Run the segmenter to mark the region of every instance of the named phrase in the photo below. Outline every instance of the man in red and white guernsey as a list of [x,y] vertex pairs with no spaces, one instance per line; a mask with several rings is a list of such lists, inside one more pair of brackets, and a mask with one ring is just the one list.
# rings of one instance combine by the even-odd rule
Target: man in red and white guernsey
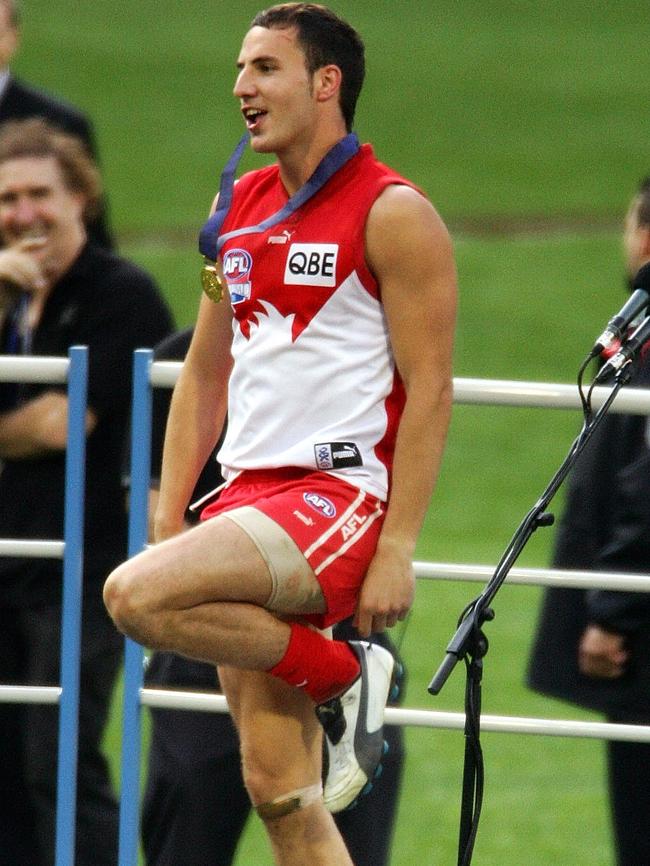
[[[260,12],[242,42],[235,91],[254,152],[276,154],[277,164],[243,176],[233,189],[225,180],[201,239],[213,244],[226,300],[204,297],[183,371],[174,392],[165,443],[155,545],[118,568],[107,581],[104,599],[119,629],[142,644],[217,664],[240,736],[244,774],[251,800],[267,829],[276,862],[282,866],[344,866],[352,862],[330,814],[350,806],[370,784],[381,758],[383,710],[397,673],[392,655],[379,646],[331,640],[327,628],[352,614],[362,638],[404,619],[414,599],[413,551],[439,470],[452,402],[451,356],[455,310],[455,271],[449,235],[431,204],[412,184],[376,160],[370,145],[360,146],[350,127],[364,75],[364,48],[356,31],[325,7],[297,2]],[[183,517],[197,477],[218,437],[227,411],[230,426],[219,455],[227,484],[205,503],[200,526],[184,531]],[[327,770],[322,775],[323,729]]]

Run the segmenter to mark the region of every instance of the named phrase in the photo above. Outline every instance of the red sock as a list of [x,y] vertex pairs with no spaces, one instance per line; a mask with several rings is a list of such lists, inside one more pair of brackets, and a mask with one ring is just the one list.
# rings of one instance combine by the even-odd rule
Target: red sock
[[354,651],[343,641],[330,640],[319,633],[303,625],[292,623],[290,640],[283,659],[267,672],[281,679],[290,685],[303,689],[318,705],[338,694],[357,678],[360,672],[360,666]]

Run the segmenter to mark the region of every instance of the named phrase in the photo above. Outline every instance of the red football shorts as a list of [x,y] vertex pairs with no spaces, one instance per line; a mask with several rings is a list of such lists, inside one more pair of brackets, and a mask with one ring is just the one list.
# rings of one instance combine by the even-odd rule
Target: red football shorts
[[325,614],[300,614],[302,618],[322,629],[354,614],[361,586],[375,551],[385,512],[385,505],[381,500],[340,479],[323,472],[290,468],[286,469],[245,471],[220,491],[218,498],[203,509],[200,519],[205,520],[241,506],[251,506],[260,511],[284,529],[305,557],[319,582],[327,607]]

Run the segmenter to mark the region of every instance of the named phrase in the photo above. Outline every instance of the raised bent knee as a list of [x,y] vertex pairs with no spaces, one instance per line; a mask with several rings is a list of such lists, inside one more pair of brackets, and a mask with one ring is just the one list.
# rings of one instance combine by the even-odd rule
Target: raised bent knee
[[137,641],[146,645],[146,624],[147,618],[143,600],[138,598],[135,581],[131,573],[129,561],[121,565],[109,575],[104,585],[103,594],[104,603],[118,630]]

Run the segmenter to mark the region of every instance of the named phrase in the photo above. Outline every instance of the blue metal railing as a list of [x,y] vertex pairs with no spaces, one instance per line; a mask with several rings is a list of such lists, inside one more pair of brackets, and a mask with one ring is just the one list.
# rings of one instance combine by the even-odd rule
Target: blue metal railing
[[66,454],[64,525],[63,596],[60,680],[62,689],[59,710],[56,839],[55,866],[73,866],[75,858],[75,840],[79,698],[83,561],[84,503],[86,439],[85,422],[87,407],[88,358],[86,348],[72,347],[69,352],[70,364],[68,379],[68,443]]
[[[140,645],[127,638],[125,642],[125,658],[122,745],[119,850],[118,860],[119,866],[135,866],[137,860],[139,833],[139,788],[141,753],[141,704],[140,695],[143,683],[144,650]],[[131,474],[128,555],[133,557],[144,548],[147,542],[149,481],[150,475],[152,388],[150,382],[150,371],[153,355],[151,350],[141,349],[134,352],[131,441]]]
[[[47,543],[48,550],[38,555],[63,559],[63,602],[60,659],[59,733],[58,744],[55,859],[56,866],[74,866],[76,807],[76,787],[78,744],[78,725],[83,555],[85,459],[88,363],[87,347],[70,347],[68,359],[62,368],[62,359],[47,359],[5,358],[0,377],[1,381],[38,381],[55,382],[68,380],[68,432],[65,471],[64,536],[62,550],[57,544]],[[30,543],[22,543],[23,551],[11,551],[12,556],[31,556]],[[38,702],[51,703],[50,693],[37,698]]]

